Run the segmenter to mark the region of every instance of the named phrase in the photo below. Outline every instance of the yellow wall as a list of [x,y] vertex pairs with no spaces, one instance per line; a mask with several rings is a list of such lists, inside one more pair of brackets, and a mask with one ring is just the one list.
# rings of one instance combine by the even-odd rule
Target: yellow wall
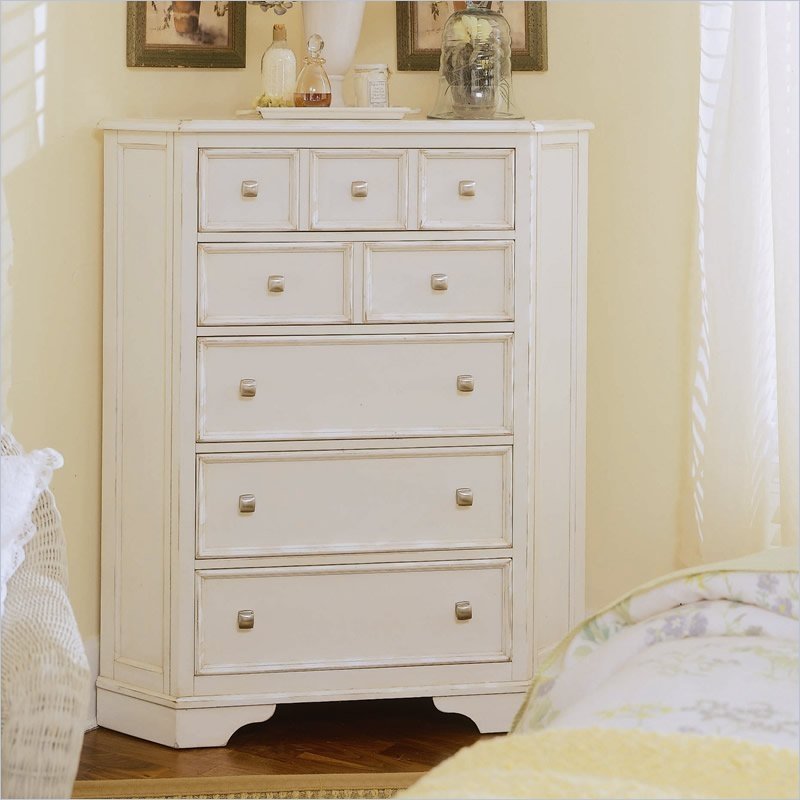
[[[588,603],[595,608],[626,588],[673,567],[687,397],[683,376],[686,353],[687,287],[693,232],[693,174],[698,82],[698,11],[696,3],[549,3],[549,72],[514,76],[518,104],[530,118],[584,117],[596,123],[590,146],[588,453]],[[128,69],[125,65],[125,4],[121,2],[2,2],[3,322],[3,417],[26,447],[52,446],[64,453],[66,464],[53,480],[68,539],[72,598],[83,636],[91,640],[98,632],[100,454],[102,155],[96,121],[109,116],[223,116],[248,104],[258,92],[258,60],[276,17],[248,7],[248,69],[225,71]],[[395,61],[394,2],[368,4],[357,61]],[[392,74],[391,89],[393,104],[431,107],[435,87],[433,73]],[[293,47],[301,44],[298,5],[285,18]]]

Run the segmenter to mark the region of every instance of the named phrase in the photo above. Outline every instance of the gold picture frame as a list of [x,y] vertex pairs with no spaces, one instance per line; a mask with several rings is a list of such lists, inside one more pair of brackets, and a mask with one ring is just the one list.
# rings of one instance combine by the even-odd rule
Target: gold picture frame
[[133,67],[241,68],[245,67],[246,2],[155,2],[151,0],[135,0],[127,3],[127,65]]
[[[397,62],[399,71],[438,71],[441,52],[440,46],[433,47],[421,41],[420,14],[430,13],[434,31],[437,23],[443,26],[449,14],[450,7],[464,4],[429,2],[422,0],[418,2],[396,2],[397,40]],[[533,2],[511,0],[501,5],[524,6],[513,15],[519,20],[521,30],[515,32],[513,24],[511,30],[523,39],[522,45],[512,48],[512,69],[520,71],[547,71],[546,1],[540,0]],[[431,31],[426,31],[427,38],[431,39]]]

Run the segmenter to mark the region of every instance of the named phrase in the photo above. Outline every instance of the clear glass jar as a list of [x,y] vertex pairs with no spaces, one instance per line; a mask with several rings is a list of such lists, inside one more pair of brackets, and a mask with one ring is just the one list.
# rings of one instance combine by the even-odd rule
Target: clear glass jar
[[307,42],[308,54],[304,60],[304,66],[298,77],[294,95],[294,105],[298,107],[329,107],[331,103],[331,84],[324,67],[325,60],[320,55],[324,45],[322,38],[317,34],[313,34]]
[[436,103],[429,117],[440,119],[491,119],[495,118],[518,119],[523,117],[513,105],[511,75],[511,31],[507,20],[500,14],[491,10],[491,2],[466,1],[466,9],[454,12],[448,19],[443,30],[438,94]]

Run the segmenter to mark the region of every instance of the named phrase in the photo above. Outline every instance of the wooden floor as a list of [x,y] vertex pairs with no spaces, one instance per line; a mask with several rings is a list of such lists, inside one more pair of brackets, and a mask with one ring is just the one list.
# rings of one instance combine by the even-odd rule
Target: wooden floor
[[438,712],[430,699],[412,699],[308,704],[290,704],[279,706],[274,716],[267,722],[245,726],[235,733],[227,747],[177,750],[100,728],[86,734],[77,780],[98,780],[140,778],[172,778],[196,776],[226,776],[354,773],[425,772],[460,749],[482,738],[473,722],[466,717]]

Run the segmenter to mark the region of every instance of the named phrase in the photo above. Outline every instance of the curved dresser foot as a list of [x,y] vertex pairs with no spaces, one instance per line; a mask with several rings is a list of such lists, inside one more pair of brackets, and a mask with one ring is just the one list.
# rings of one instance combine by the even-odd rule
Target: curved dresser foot
[[518,710],[521,706],[526,695],[523,691],[518,693],[451,696],[441,696],[432,698],[437,709],[446,713],[457,713],[468,717],[474,721],[481,733],[496,733],[509,731]]

